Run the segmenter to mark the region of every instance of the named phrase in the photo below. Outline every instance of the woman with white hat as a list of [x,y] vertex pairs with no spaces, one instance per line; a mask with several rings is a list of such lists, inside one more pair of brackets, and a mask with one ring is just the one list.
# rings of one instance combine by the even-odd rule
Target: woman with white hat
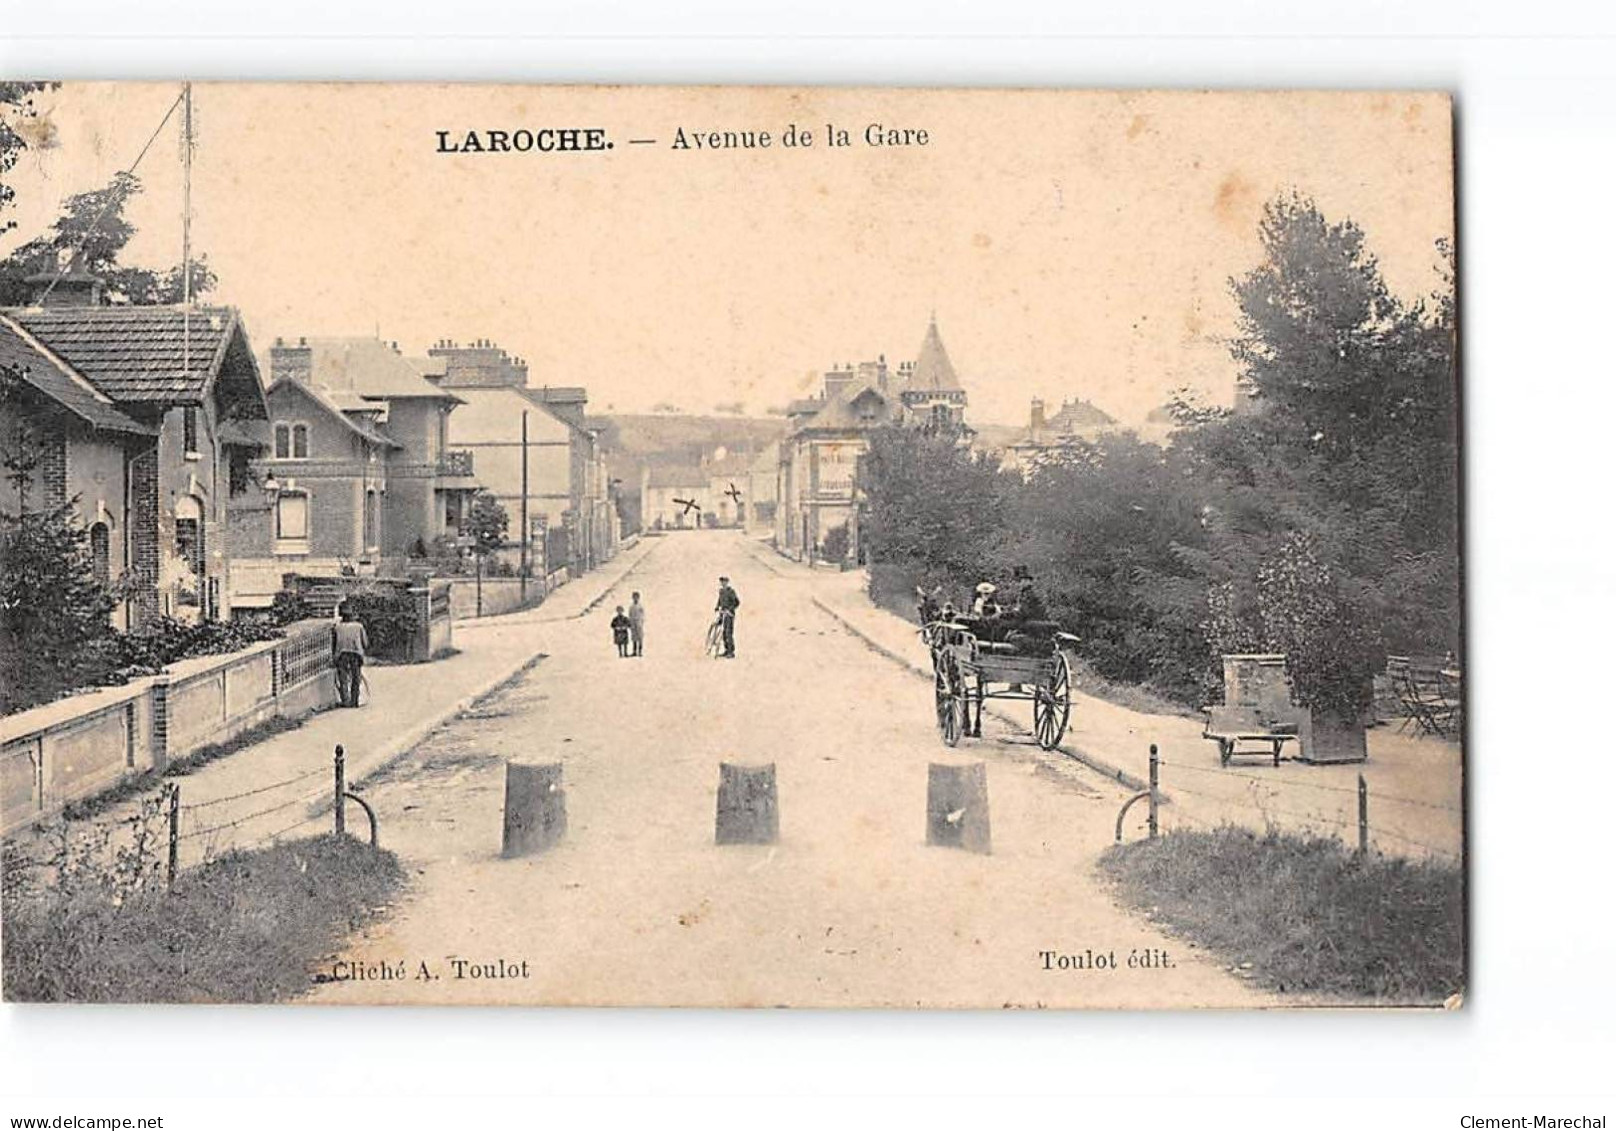
[[975,596],[972,609],[975,616],[987,618],[999,616],[1000,608],[994,595],[998,588],[990,582],[984,581],[976,585]]

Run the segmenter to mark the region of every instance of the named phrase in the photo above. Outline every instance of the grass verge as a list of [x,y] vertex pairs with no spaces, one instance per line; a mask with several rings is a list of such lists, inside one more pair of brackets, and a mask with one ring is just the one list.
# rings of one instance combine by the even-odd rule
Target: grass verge
[[314,965],[334,952],[351,932],[377,916],[402,887],[405,875],[395,856],[357,840],[327,836],[231,854],[182,873],[172,893],[149,881],[130,891],[92,882],[27,892],[9,886],[4,909],[3,969],[5,1000],[37,1002],[274,1002],[296,997],[312,986]]
[[1111,847],[1100,859],[1100,871],[1114,881],[1124,902],[1149,912],[1172,933],[1200,945],[1270,989],[1280,992],[1385,1004],[1439,1004],[1465,988],[1464,876],[1456,865],[1375,855],[1360,857],[1336,840],[1269,831],[1265,835],[1226,825],[1211,832],[1173,831],[1157,839]]
[[275,716],[255,725],[226,741],[203,746],[183,757],[176,759],[160,769],[149,769],[124,778],[108,789],[88,797],[67,803],[61,813],[62,818],[71,821],[84,820],[98,815],[133,797],[152,789],[167,778],[187,775],[217,760],[264,741],[271,737],[301,727],[319,711],[309,711],[295,716]]

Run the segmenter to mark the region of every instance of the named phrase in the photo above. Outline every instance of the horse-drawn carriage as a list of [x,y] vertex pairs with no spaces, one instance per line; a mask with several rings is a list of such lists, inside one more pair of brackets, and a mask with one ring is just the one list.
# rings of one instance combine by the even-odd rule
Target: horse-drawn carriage
[[988,700],[1019,700],[1033,703],[1033,732],[1040,747],[1048,751],[1057,748],[1070,720],[1072,675],[1068,651],[1078,638],[1061,630],[1053,621],[961,616],[928,622],[922,631],[930,650],[933,668],[937,724],[944,744],[955,747],[962,736],[980,737],[983,704]]

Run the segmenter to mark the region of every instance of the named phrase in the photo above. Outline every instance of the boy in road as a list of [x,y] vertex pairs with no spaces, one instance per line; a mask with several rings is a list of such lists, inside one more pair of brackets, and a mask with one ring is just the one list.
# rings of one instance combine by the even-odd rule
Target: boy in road
[[368,639],[363,625],[356,620],[350,606],[344,603],[339,607],[340,622],[333,627],[333,648],[339,697],[342,707],[358,708],[364,656],[368,648]]
[[625,613],[624,606],[616,606],[616,613],[610,623],[614,642],[617,648],[617,653],[620,658],[627,658],[629,654],[630,629],[631,623]]
[[720,576],[719,581],[720,588],[715,608],[721,615],[724,651],[723,658],[735,658],[735,641],[734,628],[736,615],[740,602],[737,594],[730,584],[730,579],[726,576]]
[[631,602],[627,615],[629,620],[631,641],[631,655],[635,657],[643,657],[643,638],[645,618],[645,608],[641,601],[641,594],[636,590],[631,596]]

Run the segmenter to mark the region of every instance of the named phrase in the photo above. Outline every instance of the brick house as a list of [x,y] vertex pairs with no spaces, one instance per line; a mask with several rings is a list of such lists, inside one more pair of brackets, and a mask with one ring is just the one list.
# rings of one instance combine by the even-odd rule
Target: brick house
[[479,487],[469,452],[448,447],[448,418],[463,399],[422,378],[419,363],[405,358],[394,344],[371,338],[305,338],[292,345],[278,340],[269,353],[270,439],[266,456],[254,467],[278,486],[274,498],[244,499],[232,508],[232,537],[238,550],[232,581],[238,605],[265,607],[282,587],[283,575],[326,576],[396,572],[410,552],[439,538],[456,539],[471,496]]
[[[146,432],[144,440],[125,439],[115,451],[104,443],[66,443],[66,474],[52,473],[65,497],[81,496],[94,541],[106,537],[109,577],[120,564],[129,584],[129,599],[120,619],[134,629],[158,616],[211,620],[230,616],[226,508],[230,498],[257,491],[247,466],[262,444],[267,411],[262,380],[238,311],[224,306],[103,306],[100,279],[74,272],[54,281],[45,305],[0,311],[11,335],[49,362],[81,394],[92,390],[101,412],[110,407]],[[79,395],[78,407],[86,410],[92,401]],[[29,369],[39,379],[47,370],[41,366]]]
[[[511,520],[509,537],[519,545],[524,497],[528,518],[533,572],[552,572],[564,566],[577,574],[611,558],[618,540],[618,518],[612,499],[603,443],[586,416],[587,391],[580,387],[529,387],[527,363],[484,339],[465,345],[445,340],[431,347],[420,371],[439,387],[465,401],[448,422],[449,444],[472,453],[480,483],[503,504]],[[546,541],[552,546],[551,561],[538,561]],[[526,424],[525,497],[523,435]]]
[[787,409],[788,435],[780,444],[776,490],[775,545],[800,557],[817,552],[831,528],[847,525],[850,555],[857,558],[857,469],[873,430],[893,424],[946,430],[968,442],[973,434],[963,419],[968,399],[942,341],[934,318],[929,325],[916,360],[889,371],[885,358],[827,370],[821,395],[793,402]]
[[1068,452],[1117,428],[1117,421],[1085,399],[1065,400],[1055,414],[1048,414],[1043,400],[1035,397],[1031,403],[1028,429],[1017,439],[1004,448],[1001,466],[1029,477],[1044,454]]
[[[11,464],[0,478],[0,511],[13,515],[51,510],[72,501],[77,519],[88,531],[93,570],[100,583],[109,586],[127,574],[130,563],[130,465],[157,445],[157,427],[124,414],[108,397],[37,342],[8,317],[0,316],[0,373],[5,383],[0,401],[0,450]],[[113,612],[115,626],[127,628],[130,609],[123,605]]]

